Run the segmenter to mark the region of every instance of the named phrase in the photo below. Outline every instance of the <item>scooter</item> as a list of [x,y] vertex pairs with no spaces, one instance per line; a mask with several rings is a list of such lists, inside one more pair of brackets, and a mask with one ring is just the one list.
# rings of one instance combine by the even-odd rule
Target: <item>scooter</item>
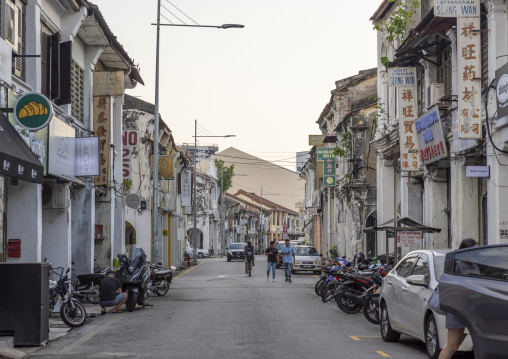
[[150,265],[150,276],[151,284],[150,291],[158,296],[164,296],[169,290],[171,282],[172,284],[172,280],[174,273],[174,271],[170,269],[163,269],[160,263],[156,265]]
[[132,312],[135,308],[137,304],[143,306],[152,306],[145,303],[146,298],[148,298],[150,287],[150,281],[151,273],[149,268],[146,263],[146,255],[142,248],[133,248],[128,258],[125,254],[119,254],[118,257],[121,267],[117,274],[122,284],[122,290],[128,294],[126,305],[127,311]]
[[85,299],[92,304],[99,304],[100,298],[99,288],[100,286],[100,282],[106,275],[110,269],[108,266],[103,268],[97,268],[94,273],[88,274],[77,275],[77,278],[73,284],[74,289],[71,293],[74,298]]

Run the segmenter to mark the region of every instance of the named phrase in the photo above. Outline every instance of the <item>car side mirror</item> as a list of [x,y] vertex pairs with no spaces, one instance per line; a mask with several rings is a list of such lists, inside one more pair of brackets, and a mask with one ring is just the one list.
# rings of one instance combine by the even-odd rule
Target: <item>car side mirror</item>
[[410,275],[406,280],[408,284],[410,284],[418,286],[427,286],[427,282],[426,277],[425,275]]

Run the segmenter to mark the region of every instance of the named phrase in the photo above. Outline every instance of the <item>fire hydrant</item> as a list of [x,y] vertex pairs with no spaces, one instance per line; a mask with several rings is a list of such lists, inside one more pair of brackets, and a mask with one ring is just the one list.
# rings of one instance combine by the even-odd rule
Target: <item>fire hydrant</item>
[[190,259],[190,255],[187,254],[187,266],[190,267],[191,265]]

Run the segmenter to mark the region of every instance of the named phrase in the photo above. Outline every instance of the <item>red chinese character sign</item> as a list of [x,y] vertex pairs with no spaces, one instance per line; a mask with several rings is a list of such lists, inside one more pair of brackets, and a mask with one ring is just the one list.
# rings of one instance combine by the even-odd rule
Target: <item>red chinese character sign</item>
[[95,177],[95,186],[108,185],[109,181],[110,148],[111,136],[111,114],[110,97],[105,96],[103,97],[94,97],[93,108],[93,128],[95,133],[99,138],[99,163],[100,175]]
[[480,139],[482,134],[481,107],[481,49],[480,18],[457,18],[458,74],[458,127],[459,139]]
[[422,165],[427,165],[447,156],[446,142],[444,136],[438,106],[434,106],[434,107],[415,121],[415,128],[417,135],[416,136],[420,154],[420,158]]
[[416,86],[412,86],[408,87],[397,87],[398,98],[397,98],[399,110],[399,127],[401,171],[420,171],[420,164],[419,147],[416,138],[417,134],[415,126],[415,120],[417,117],[417,109],[416,96],[417,90]]

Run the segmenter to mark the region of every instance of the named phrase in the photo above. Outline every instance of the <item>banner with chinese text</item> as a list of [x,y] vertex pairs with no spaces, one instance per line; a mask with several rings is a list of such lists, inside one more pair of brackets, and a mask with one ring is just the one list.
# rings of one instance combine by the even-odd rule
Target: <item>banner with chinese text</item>
[[399,126],[401,171],[420,171],[420,162],[419,149],[416,138],[416,131],[414,122],[418,112],[416,100],[417,88],[416,86],[411,86],[407,87],[397,87],[398,98],[397,98],[399,110]]
[[336,173],[335,154],[332,158],[328,158],[324,160],[324,174],[323,172],[324,184],[326,186],[335,186],[336,184]]
[[458,72],[458,129],[459,139],[480,139],[482,134],[481,107],[481,51],[480,18],[459,18],[457,20]]
[[93,104],[93,129],[97,137],[99,137],[99,163],[100,175],[95,178],[95,185],[97,186],[110,184],[109,183],[110,146],[111,138],[110,132],[111,126],[111,114],[110,97],[106,96],[102,96],[100,97],[94,97]]

